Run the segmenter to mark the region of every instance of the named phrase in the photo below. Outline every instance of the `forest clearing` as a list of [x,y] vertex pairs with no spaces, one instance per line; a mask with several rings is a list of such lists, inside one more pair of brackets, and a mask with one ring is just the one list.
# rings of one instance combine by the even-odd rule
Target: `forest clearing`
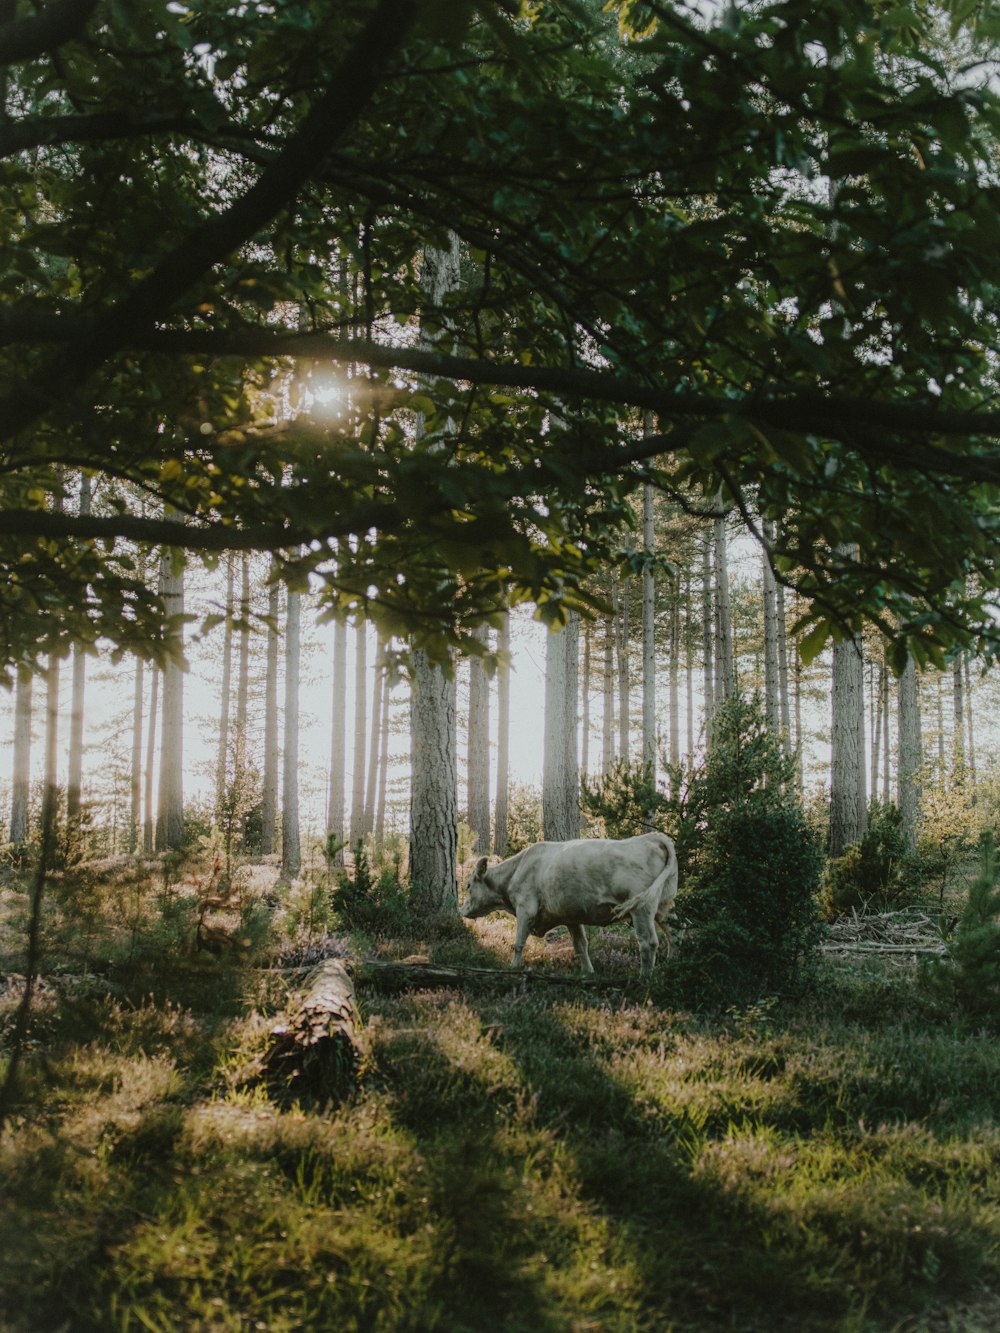
[[[0,1307],[5,1330],[487,1330],[806,1329],[993,1330],[1000,1312],[1000,1051],[995,1038],[917,980],[915,954],[822,957],[798,994],[700,1014],[675,1004],[666,961],[648,989],[635,984],[635,942],[622,926],[594,939],[595,982],[579,982],[569,940],[529,943],[527,980],[506,972],[513,932],[509,917],[464,926],[451,919],[401,938],[349,938],[280,910],[267,940],[244,957],[169,959],[164,918],[151,912],[137,942],[122,928],[135,890],[121,867],[95,894],[89,954],[102,968],[82,976],[76,928],[51,911],[50,974],[40,992],[19,1105],[1,1147]],[[492,973],[436,988],[356,972],[364,1058],[356,1084],[331,1103],[267,1093],[253,1074],[270,1027],[310,967],[286,961],[297,953],[419,961]],[[10,1023],[17,955],[3,951],[3,1025]],[[25,895],[3,890],[5,911],[24,914]]]
[[988,1333],[1000,1324],[1000,15],[995,0],[275,0],[0,0],[0,1333],[697,1333]]

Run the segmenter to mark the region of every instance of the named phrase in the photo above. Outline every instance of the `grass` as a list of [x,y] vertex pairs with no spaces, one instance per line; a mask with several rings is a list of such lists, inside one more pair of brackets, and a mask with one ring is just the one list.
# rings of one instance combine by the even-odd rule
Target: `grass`
[[[1000,1049],[993,1034],[974,1030],[898,968],[823,966],[806,995],[719,1014],[688,1013],[671,1004],[667,961],[648,992],[638,988],[634,940],[614,930],[594,939],[600,987],[501,986],[486,990],[361,991],[369,1069],[359,1093],[341,1108],[280,1107],[241,1083],[240,1069],[261,1039],[260,1013],[281,1005],[287,982],[245,960],[154,960],[135,945],[106,965],[119,993],[42,993],[15,1119],[0,1143],[0,1327],[7,1333],[158,1330],[364,1330],[376,1333],[662,1333],[666,1330],[879,1330],[976,1333],[1000,1327]],[[493,965],[509,962],[513,925],[500,919],[372,945],[385,955]],[[567,941],[530,943],[528,964],[572,975],[573,954]],[[91,912],[87,956],[103,956]]]

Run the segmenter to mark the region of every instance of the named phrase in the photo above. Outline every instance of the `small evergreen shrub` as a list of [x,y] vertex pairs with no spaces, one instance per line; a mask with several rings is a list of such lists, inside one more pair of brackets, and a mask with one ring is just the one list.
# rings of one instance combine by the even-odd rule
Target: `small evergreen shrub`
[[414,917],[410,897],[392,869],[384,867],[379,871],[374,870],[363,843],[359,842],[354,849],[353,875],[344,871],[339,875],[331,893],[331,904],[344,928],[363,931],[377,938],[405,933],[413,927]]
[[767,728],[759,698],[734,697],[720,705],[713,720],[712,744],[703,760],[692,769],[675,775],[674,795],[664,802],[672,823],[682,876],[678,910],[691,926],[671,966],[680,989],[693,1000],[715,1004],[745,1003],[769,994],[795,989],[801,982],[820,933],[816,896],[823,856],[807,824],[794,782],[794,763],[782,753],[779,742]]
[[843,855],[830,861],[824,873],[822,888],[822,902],[824,914],[829,921],[851,910],[893,911],[903,906],[911,899],[917,883],[916,860],[908,845],[899,808],[894,803],[872,800],[869,810],[868,827],[862,839],[846,848]]
[[508,820],[507,843],[504,853],[508,857],[542,839],[542,816],[541,795],[538,789],[526,784],[510,783],[508,797]]
[[968,1014],[981,1018],[1000,1019],[1000,857],[994,833],[988,829],[980,839],[980,871],[970,886],[967,899],[954,932],[949,941],[948,955],[924,968],[924,976],[933,990],[955,999]]

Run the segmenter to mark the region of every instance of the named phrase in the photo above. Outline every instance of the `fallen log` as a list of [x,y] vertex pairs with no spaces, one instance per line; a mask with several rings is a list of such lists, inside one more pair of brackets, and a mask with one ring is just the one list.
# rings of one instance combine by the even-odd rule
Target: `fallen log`
[[263,1081],[272,1097],[282,1101],[297,1099],[324,1104],[340,1101],[358,1085],[364,1054],[360,1019],[353,982],[343,960],[327,958],[308,974],[301,990],[294,994],[292,1004],[272,1022],[268,1035],[268,1045],[258,1064],[258,1075],[252,1081]]
[[529,969],[493,968],[387,960],[365,959],[354,964],[352,969],[359,984],[367,984],[386,989],[404,989],[408,987],[425,987],[481,985],[527,986],[536,984],[577,988],[581,986],[599,987],[603,983],[596,979],[583,977],[576,973],[565,975],[536,972]]

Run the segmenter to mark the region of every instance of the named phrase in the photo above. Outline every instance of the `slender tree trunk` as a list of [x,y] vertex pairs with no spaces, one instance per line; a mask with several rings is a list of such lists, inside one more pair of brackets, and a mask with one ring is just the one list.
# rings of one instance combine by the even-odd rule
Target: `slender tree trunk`
[[130,781],[130,811],[128,845],[128,852],[133,855],[137,851],[142,817],[142,747],[144,712],[144,664],[142,659],[137,657],[135,663]]
[[60,664],[58,657],[49,653],[46,674],[46,722],[44,760],[44,786],[54,791],[58,788],[58,751]]
[[964,680],[961,655],[954,660],[952,671],[953,698],[952,741],[952,785],[958,787],[964,786],[966,774],[965,731]]
[[352,847],[364,837],[365,753],[367,711],[367,623],[363,620],[356,626],[355,641],[355,722],[353,746],[353,769],[350,832],[350,840]]
[[159,714],[159,689],[160,671],[154,664],[151,674],[151,688],[144,782],[143,850],[145,855],[151,855],[154,849],[154,833],[155,825],[153,795],[157,721]]
[[365,834],[373,833],[375,824],[375,808],[378,773],[378,764],[381,747],[381,736],[380,729],[382,714],[382,700],[385,678],[383,657],[384,647],[381,637],[378,635],[375,654],[373,690],[371,714],[372,722],[370,739],[364,821]]
[[776,583],[777,636],[779,675],[779,703],[781,720],[783,752],[789,757],[792,753],[792,732],[786,615],[785,611],[784,588],[782,584]]
[[[82,809],[82,780],[84,745],[84,706],[86,675],[86,655],[81,643],[74,643],[72,658],[70,732],[69,739],[67,791],[67,836],[73,843],[79,838]],[[91,513],[91,478],[85,473],[80,477],[79,514],[85,516]]]
[[[183,803],[183,670],[175,660],[166,663],[163,669],[161,745],[156,841],[157,850],[179,850],[183,844],[184,826]],[[167,617],[183,615],[184,607],[183,565],[174,566],[174,551],[164,549],[160,563],[160,589]],[[181,640],[183,631],[178,627],[177,634]]]
[[884,673],[882,708],[882,789],[884,802],[889,802],[891,795],[891,775],[890,718],[889,695],[889,673],[886,669]]
[[916,849],[921,797],[919,774],[922,762],[920,720],[916,671],[913,658],[909,656],[898,682],[898,740],[899,750],[897,767],[898,799],[902,828],[911,851]]
[[831,832],[830,855],[836,857],[842,855],[846,847],[862,838],[867,825],[867,807],[865,787],[865,773],[863,661],[860,639],[835,640],[833,653],[831,780]]
[[[764,631],[765,716],[768,729],[777,737],[781,731],[779,652],[778,646],[780,631],[778,618],[777,585],[768,549],[762,551]],[[774,523],[764,519],[762,526],[767,548],[773,548],[774,540]]]
[[733,645],[731,597],[729,581],[726,522],[724,518],[716,518],[714,524],[715,581],[716,585],[716,672],[715,693],[717,702],[732,697],[736,690],[735,663]]
[[669,744],[670,764],[675,767],[680,763],[681,752],[680,731],[680,704],[679,695],[680,679],[681,633],[680,583],[679,577],[671,582],[672,604],[670,614],[670,657],[668,687],[668,721],[670,737]]
[[[642,761],[655,780],[657,763],[656,726],[656,665],[654,632],[655,628],[655,588],[652,565],[655,540],[653,487],[647,482],[643,487],[643,542],[646,559],[642,575]],[[653,434],[652,413],[645,413],[644,436]],[[674,655],[671,651],[671,680],[674,680]],[[675,706],[675,695],[671,693],[671,708]],[[673,736],[675,727],[672,721],[671,730]]]
[[970,784],[974,789],[976,783],[976,753],[975,748],[971,677],[969,659],[967,656],[964,660],[964,689],[965,706],[968,735],[968,769]]
[[938,754],[938,779],[943,788],[946,782],[945,749],[944,694],[943,674],[939,672],[936,682],[936,705],[938,742],[937,746]]
[[715,707],[714,669],[715,655],[713,632],[713,609],[711,535],[706,530],[702,543],[702,639],[704,690],[704,710],[706,739],[710,734]]
[[442,910],[454,905],[457,898],[457,779],[455,757],[455,681],[439,667],[430,663],[424,650],[415,648],[412,655],[411,728],[410,874],[411,884],[426,896],[431,905]]
[[10,826],[10,840],[13,847],[20,848],[27,843],[29,832],[30,779],[31,724],[32,708],[33,672],[29,664],[23,663],[18,665],[15,704],[11,815]]
[[602,724],[602,773],[608,773],[614,760],[615,739],[613,654],[614,650],[614,618],[607,618],[604,623],[603,713]]
[[630,714],[631,710],[630,693],[630,673],[628,647],[629,641],[629,597],[628,582],[620,577],[617,571],[612,572],[612,603],[614,616],[617,666],[618,720],[618,757],[626,764],[630,758]]
[[282,796],[281,870],[284,878],[293,879],[299,872],[301,861],[299,814],[298,754],[299,748],[299,689],[301,642],[301,594],[289,588],[287,592],[285,654],[284,729]]
[[577,751],[577,718],[579,615],[571,611],[567,623],[559,632],[550,632],[547,639],[545,686],[545,721],[542,800],[543,818],[543,836],[546,841],[566,841],[580,837],[579,777]]
[[385,839],[385,825],[387,781],[389,754],[390,708],[391,687],[387,663],[383,662],[383,683],[381,701],[381,719],[379,729],[381,740],[378,767],[378,780],[374,821],[374,836],[377,846],[383,846]]
[[280,584],[277,579],[276,562],[272,556],[268,590],[268,620],[265,677],[264,748],[261,803],[262,811],[261,855],[273,855],[276,846],[278,779],[278,668],[279,646]]
[[884,653],[876,676],[875,661],[869,662],[869,725],[871,738],[870,759],[870,789],[873,797],[877,797],[879,792],[880,760],[880,744],[883,698],[883,678],[885,671]]
[[249,660],[251,597],[250,586],[250,556],[244,552],[241,558],[241,581],[238,673],[235,719],[235,766],[237,773],[241,772],[247,761],[249,694]]
[[234,595],[234,558],[231,552],[227,559],[225,614],[225,625],[223,645],[219,737],[216,764],[216,819],[220,820],[225,799],[229,753],[229,731],[233,637]]
[[509,655],[510,649],[510,622],[508,613],[504,614],[499,633],[498,709],[496,802],[494,816],[494,853],[503,856],[507,854],[509,807],[509,756],[511,691]]
[[589,765],[591,710],[592,642],[592,622],[588,620],[583,625],[583,684],[581,694],[582,704],[581,751],[580,771],[585,779],[589,773]]
[[685,574],[685,620],[684,635],[685,657],[686,695],[685,707],[686,715],[686,759],[690,763],[693,757],[695,748],[694,707],[694,648],[695,634],[692,577],[690,567]]
[[[469,660],[469,709],[467,743],[467,806],[469,826],[476,839],[476,850],[481,855],[488,854],[490,846],[489,762],[489,687],[481,658],[472,655]],[[488,629],[479,626],[474,633],[475,639],[485,647],[488,643]]]

